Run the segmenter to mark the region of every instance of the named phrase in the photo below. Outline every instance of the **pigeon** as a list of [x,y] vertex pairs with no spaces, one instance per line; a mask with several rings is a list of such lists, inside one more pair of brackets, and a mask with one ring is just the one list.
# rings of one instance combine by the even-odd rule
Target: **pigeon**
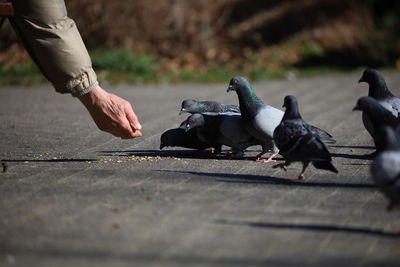
[[180,147],[199,150],[200,151],[211,147],[211,145],[207,143],[200,141],[197,137],[196,130],[191,130],[186,132],[184,129],[178,128],[173,128],[175,129],[170,129],[166,131],[161,135],[160,146],[160,151],[165,147]]
[[384,79],[381,73],[374,69],[368,69],[363,72],[362,76],[358,82],[365,82],[369,84],[369,91],[368,96],[375,98],[383,107],[389,111],[396,117],[400,117],[400,98],[394,96],[388,88]]
[[381,137],[383,140],[384,148],[383,152],[377,155],[373,162],[371,166],[371,170],[372,178],[379,188],[389,200],[389,205],[387,206],[387,210],[390,211],[396,206],[400,204],[400,142],[399,137],[391,127],[385,126],[380,129]]
[[[365,82],[369,84],[369,91],[368,96],[372,97],[378,101],[384,108],[393,114],[393,116],[398,117],[400,116],[400,99],[396,97],[392,94],[388,88],[384,79],[381,73],[374,69],[368,69],[364,71],[362,76],[358,82]],[[374,128],[372,124],[371,120],[367,114],[363,111],[362,117],[363,123],[365,127],[370,134],[370,135],[374,135]]]
[[[392,113],[387,110],[374,98],[368,96],[364,96],[359,99],[356,105],[353,109],[353,111],[358,110],[362,111],[368,118],[371,124],[368,126],[364,124],[365,128],[367,129],[374,141],[376,149],[376,151],[369,156],[375,156],[379,152],[383,151],[384,147],[382,140],[376,132],[382,127],[386,125],[395,129],[400,125],[400,118],[396,118]],[[371,131],[366,128],[371,126]]]
[[[236,91],[239,101],[239,105],[244,127],[249,134],[255,138],[261,143],[262,149],[261,153],[257,154],[254,160],[261,162],[272,162],[274,157],[278,154],[279,150],[276,146],[273,139],[273,130],[279,125],[284,113],[280,110],[266,104],[261,100],[257,96],[248,81],[242,77],[233,77],[230,81],[227,91]],[[268,159],[263,159],[260,157],[270,150],[272,150],[272,153]]]
[[331,155],[322,141],[319,136],[312,127],[303,120],[299,112],[297,101],[294,96],[286,96],[284,99],[284,106],[286,110],[281,122],[274,131],[273,137],[281,155],[285,158],[285,163],[281,163],[273,166],[273,168],[282,168],[286,170],[285,166],[287,166],[296,161],[302,162],[303,168],[300,174],[297,178],[299,180],[303,180],[305,171],[310,162],[317,168],[326,170],[338,173],[337,169],[331,164]]
[[242,153],[248,147],[253,145],[260,144],[257,140],[247,133],[243,127],[241,115],[237,114],[226,114],[204,113],[202,114],[196,113],[189,116],[184,127],[187,131],[191,131],[192,129],[196,129],[198,138],[203,142],[211,144],[214,147],[219,147],[219,150],[216,151],[218,154],[221,150],[221,145],[225,145],[231,147],[234,154]]
[[229,112],[240,113],[239,106],[235,105],[226,104],[214,101],[198,101],[191,99],[187,99],[182,102],[180,114],[184,112],[191,113],[191,114],[198,113],[212,112],[213,113],[224,113]]

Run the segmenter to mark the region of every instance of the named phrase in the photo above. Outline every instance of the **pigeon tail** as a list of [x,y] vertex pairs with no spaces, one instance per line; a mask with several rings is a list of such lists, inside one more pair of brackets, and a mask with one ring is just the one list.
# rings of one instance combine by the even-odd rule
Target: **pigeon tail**
[[312,164],[318,169],[322,169],[334,172],[334,173],[338,173],[337,169],[336,169],[330,161],[313,161]]

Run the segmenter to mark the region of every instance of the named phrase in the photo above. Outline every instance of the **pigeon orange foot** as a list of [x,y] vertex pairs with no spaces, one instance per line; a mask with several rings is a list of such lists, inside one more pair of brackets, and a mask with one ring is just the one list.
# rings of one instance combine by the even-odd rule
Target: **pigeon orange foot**
[[273,154],[267,159],[262,159],[261,156],[262,154],[261,153],[257,155],[255,159],[256,162],[268,163],[269,162],[276,162],[276,160],[272,159],[278,154]]

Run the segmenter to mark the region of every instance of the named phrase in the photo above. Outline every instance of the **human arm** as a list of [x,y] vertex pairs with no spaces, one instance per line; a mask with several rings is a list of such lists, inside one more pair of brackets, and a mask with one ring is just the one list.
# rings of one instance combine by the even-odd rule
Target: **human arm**
[[141,136],[141,126],[129,102],[115,95],[108,93],[99,86],[96,74],[92,67],[92,62],[74,21],[68,17],[64,0],[14,0],[15,16],[10,20],[32,58],[44,75],[53,85],[56,91],[60,93],[68,93],[80,100],[88,110],[96,124],[100,129],[122,138],[132,138]]

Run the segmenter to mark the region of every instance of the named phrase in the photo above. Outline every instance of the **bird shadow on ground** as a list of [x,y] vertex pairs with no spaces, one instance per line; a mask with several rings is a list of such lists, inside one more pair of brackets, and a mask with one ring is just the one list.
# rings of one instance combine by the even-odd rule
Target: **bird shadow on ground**
[[342,148],[357,149],[375,149],[375,147],[373,146],[359,146],[351,145],[347,146],[341,145],[329,145],[329,147],[336,148]]
[[289,186],[314,187],[341,188],[362,189],[373,189],[378,188],[373,184],[349,183],[325,182],[320,182],[298,181],[289,179],[260,175],[244,174],[222,173],[211,173],[203,172],[187,171],[165,170],[157,170],[163,172],[169,172],[194,175],[215,178],[219,182],[233,183],[256,184],[280,185]]
[[331,153],[331,156],[335,158],[338,157],[348,159],[354,159],[365,160],[369,160],[370,158],[366,155],[351,154],[337,153]]
[[[238,158],[234,157],[230,157],[226,152],[228,151],[223,151],[223,153],[217,155],[213,154],[208,151],[181,150],[129,150],[125,151],[99,151],[101,156],[108,156],[121,157],[125,156],[148,157],[161,157],[170,158],[170,157],[186,159],[209,159],[232,160],[252,160],[255,158],[250,156],[246,156]],[[280,160],[279,158],[276,160]]]
[[98,161],[95,159],[80,159],[66,158],[63,158],[59,159],[20,159],[16,160],[12,159],[2,159],[1,162],[8,163],[28,163],[32,162],[36,163],[41,162],[49,163],[53,162],[54,163],[73,162],[91,162]]
[[231,220],[219,219],[214,221],[214,223],[219,224],[230,225],[245,226],[257,228],[273,229],[292,230],[312,231],[321,232],[333,232],[355,234],[362,234],[378,236],[396,238],[400,238],[400,234],[396,232],[391,232],[385,231],[378,229],[372,229],[364,227],[339,226],[333,225],[311,224],[287,223],[261,222],[241,221],[235,220]]

